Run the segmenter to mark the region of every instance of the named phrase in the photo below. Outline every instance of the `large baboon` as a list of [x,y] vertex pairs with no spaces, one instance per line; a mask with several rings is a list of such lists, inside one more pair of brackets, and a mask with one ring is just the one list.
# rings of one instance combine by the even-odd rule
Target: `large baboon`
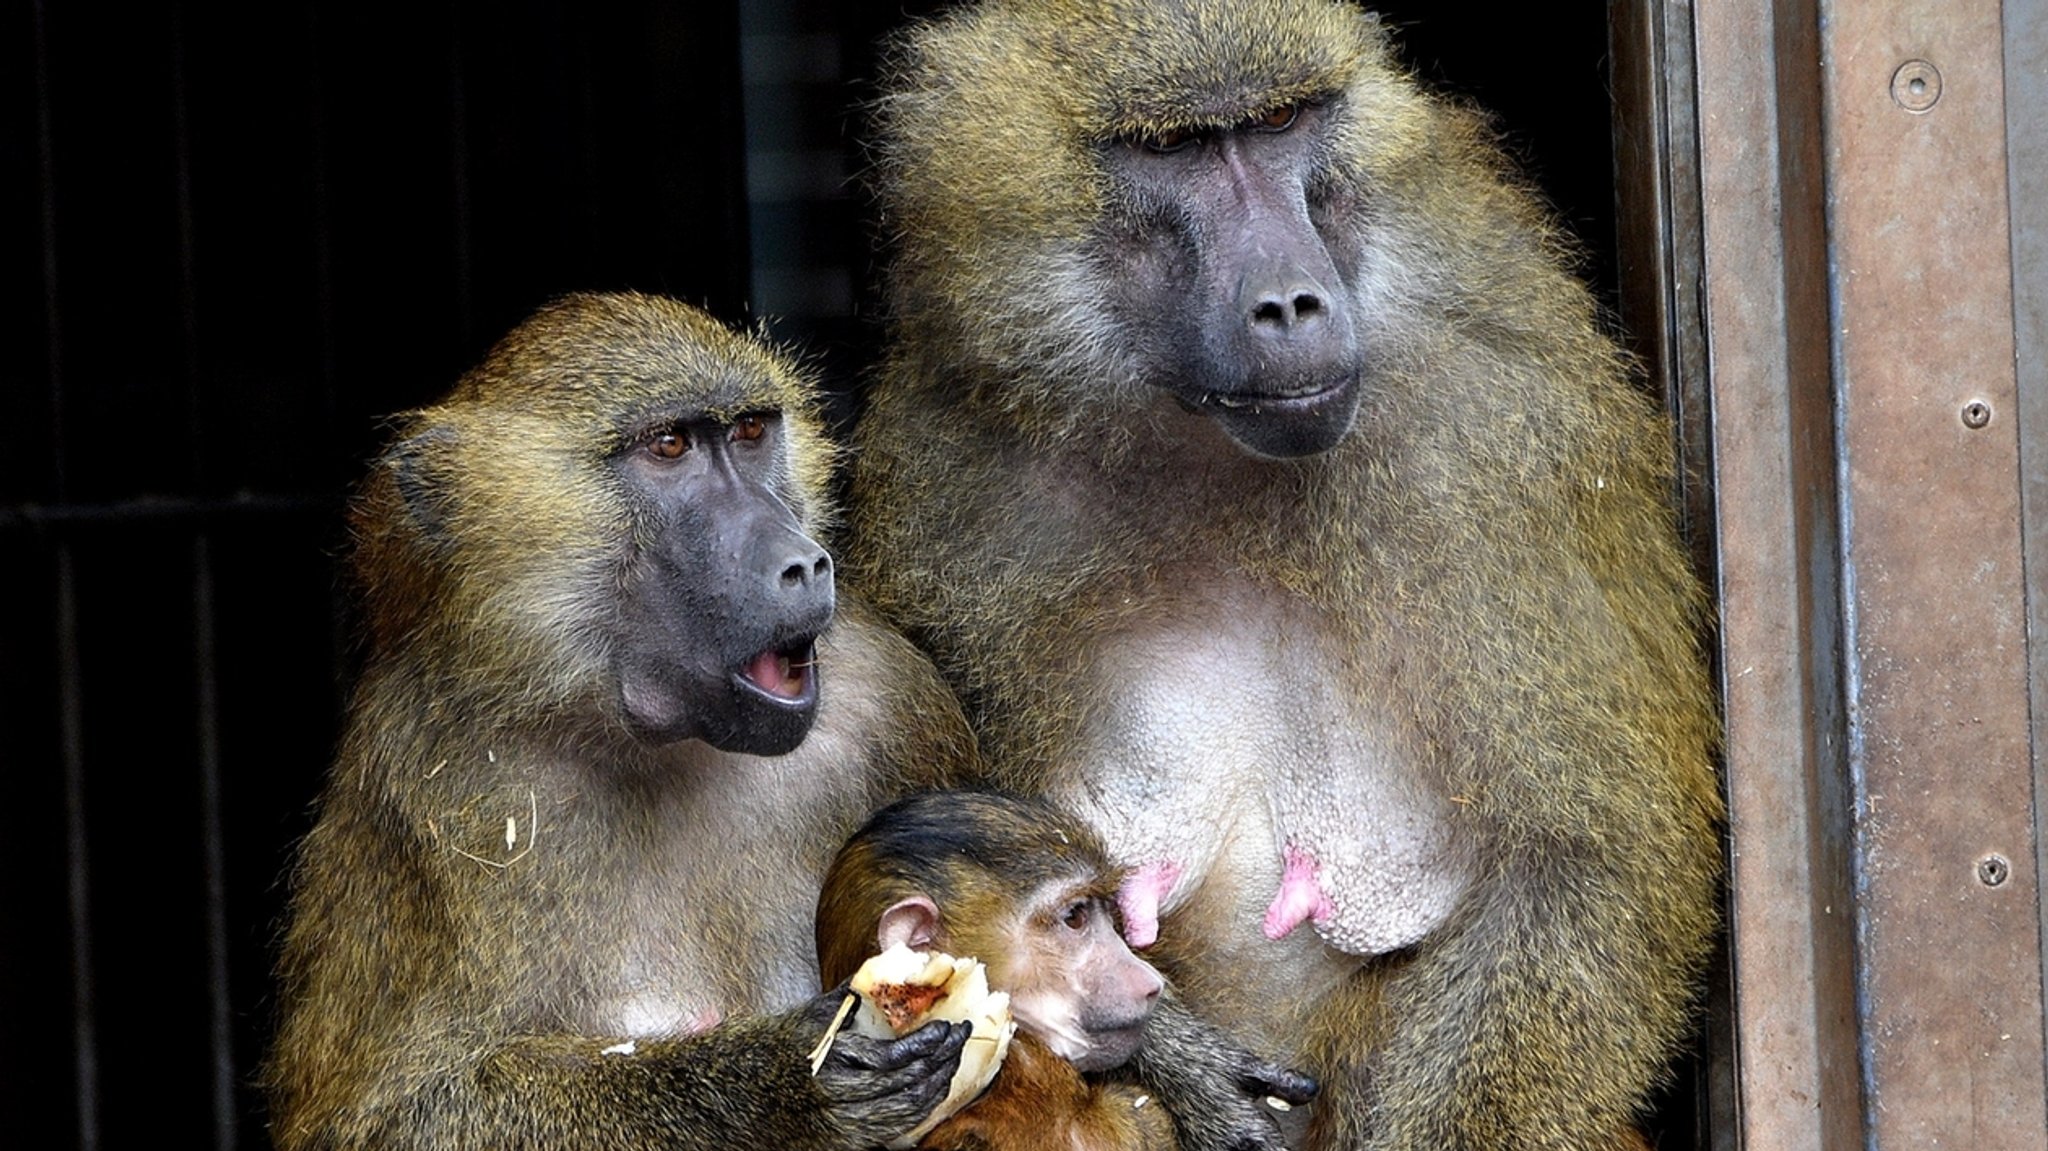
[[279,1148],[867,1148],[910,1129],[944,1094],[967,1031],[941,1024],[888,1044],[843,1035],[816,1074],[806,1059],[842,998],[817,992],[811,921],[820,880],[839,842],[891,788],[972,759],[972,742],[956,704],[912,648],[835,595],[830,560],[815,541],[832,454],[817,428],[810,385],[765,350],[678,303],[640,296],[576,296],[550,306],[510,334],[440,403],[408,415],[361,491],[352,522],[370,646],[337,763],[299,862],[280,974],[281,1024],[268,1072]]
[[1047,792],[1088,818],[1134,875],[1120,894],[1127,925],[1193,1005],[1323,1080],[1312,1137],[1318,1146],[1428,1149],[1628,1147],[1640,1108],[1683,1032],[1713,927],[1720,805],[1711,760],[1717,730],[1699,644],[1704,599],[1674,538],[1668,430],[1600,325],[1553,223],[1506,168],[1481,117],[1419,90],[1368,13],[1333,0],[990,0],[917,26],[901,40],[878,114],[877,181],[891,261],[891,343],[858,434],[853,560],[864,585],[960,688],[1000,783]]

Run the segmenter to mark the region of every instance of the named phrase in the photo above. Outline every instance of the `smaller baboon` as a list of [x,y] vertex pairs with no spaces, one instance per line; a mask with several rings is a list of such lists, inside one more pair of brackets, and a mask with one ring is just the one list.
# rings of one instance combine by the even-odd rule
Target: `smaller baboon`
[[867,1148],[911,1130],[946,1092],[967,1028],[939,1024],[889,1043],[843,1035],[815,1074],[806,1060],[843,997],[817,994],[810,926],[819,884],[836,845],[877,802],[929,771],[958,771],[975,753],[957,706],[920,655],[839,593],[818,533],[831,461],[807,382],[759,344],[667,299],[624,295],[567,297],[516,328],[442,402],[404,416],[354,506],[355,565],[369,628],[367,660],[317,822],[302,847],[279,972],[281,1023],[267,1071],[279,1148]]
[[1305,1077],[1247,1061],[1239,1049],[1160,996],[1164,984],[1156,970],[1133,954],[1118,931],[1114,908],[1122,873],[1111,865],[1092,832],[1045,801],[977,792],[938,792],[906,798],[879,812],[846,844],[826,875],[815,920],[821,973],[828,984],[850,977],[870,954],[898,945],[980,958],[988,967],[990,988],[1009,993],[1018,1031],[1001,1070],[979,1101],[935,1127],[918,1145],[928,1151],[1163,1151],[1177,1146],[1174,1123],[1200,1123],[1201,1116],[1166,1112],[1140,1084],[1088,1074],[1120,1068],[1143,1048],[1157,1058],[1188,1058],[1210,1066],[1238,1061],[1238,1087],[1249,1096],[1279,1096],[1288,1104],[1307,1103],[1316,1087]]

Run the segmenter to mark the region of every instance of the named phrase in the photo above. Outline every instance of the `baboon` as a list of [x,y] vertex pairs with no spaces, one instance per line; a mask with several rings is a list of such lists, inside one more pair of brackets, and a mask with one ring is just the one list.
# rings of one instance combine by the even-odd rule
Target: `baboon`
[[867,1148],[910,1129],[943,1097],[967,1029],[940,1024],[889,1043],[843,1036],[815,1076],[806,1059],[842,998],[818,994],[810,924],[823,871],[843,838],[887,793],[973,759],[964,717],[920,654],[835,590],[831,560],[816,542],[833,454],[818,428],[811,385],[764,348],[682,305],[653,297],[583,295],[551,304],[506,337],[438,404],[407,414],[361,490],[351,517],[369,647],[336,763],[300,857],[280,965],[280,1025],[267,1071],[279,1148]]
[[[1121,1067],[1144,1045],[1182,1059],[1235,1048],[1159,997],[1164,984],[1156,970],[1133,954],[1117,930],[1114,904],[1121,877],[1090,830],[1041,799],[977,792],[937,792],[909,797],[881,810],[849,840],[827,873],[819,900],[816,928],[821,973],[828,984],[850,977],[868,956],[899,944],[978,958],[988,965],[990,988],[1008,993],[1019,1029],[1000,1072],[981,1098],[928,1133],[918,1145],[928,1151],[1169,1151],[1176,1146],[1172,1119],[1138,1085],[1082,1075]],[[1286,1104],[1308,1103],[1315,1084],[1296,1073],[1248,1067],[1242,1089],[1247,1095],[1284,1095]]]
[[989,0],[912,27],[898,43],[877,114],[876,183],[889,263],[890,342],[857,433],[852,565],[884,613],[928,649],[963,696],[996,783],[1050,795],[1094,826],[1131,875],[1120,896],[1127,927],[1190,1004],[1264,1053],[1322,1081],[1310,1137],[1318,1148],[1584,1148],[1630,1146],[1646,1098],[1685,1031],[1714,926],[1721,806],[1711,761],[1718,732],[1700,645],[1706,602],[1674,537],[1668,426],[1601,325],[1557,227],[1505,163],[1481,116],[1425,92],[1400,67],[1373,16],[1335,0]]

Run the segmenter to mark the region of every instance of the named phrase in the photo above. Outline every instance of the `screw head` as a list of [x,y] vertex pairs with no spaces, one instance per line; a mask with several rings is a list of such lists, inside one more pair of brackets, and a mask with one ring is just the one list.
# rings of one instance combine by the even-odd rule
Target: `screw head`
[[2002,855],[1991,854],[1978,861],[1976,869],[1978,880],[1987,887],[1997,887],[2003,885],[2010,876],[2010,864]]
[[1980,399],[1973,399],[1962,407],[1960,417],[1965,426],[1974,429],[1980,429],[1988,425],[1992,418],[1992,410],[1988,402]]
[[1939,71],[1928,61],[1916,59],[1904,62],[1894,73],[1891,84],[1891,94],[1896,103],[1909,112],[1923,114],[1931,110],[1941,95],[1942,81]]

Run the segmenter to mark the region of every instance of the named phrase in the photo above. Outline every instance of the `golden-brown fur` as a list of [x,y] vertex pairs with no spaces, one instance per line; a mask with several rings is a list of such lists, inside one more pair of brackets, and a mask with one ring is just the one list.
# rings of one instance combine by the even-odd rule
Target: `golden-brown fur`
[[634,505],[612,461],[637,422],[675,412],[782,411],[787,460],[777,493],[812,533],[829,516],[823,493],[832,454],[816,427],[811,386],[766,350],[679,303],[643,296],[575,296],[552,305],[514,331],[440,403],[405,416],[355,505],[356,569],[370,626],[368,658],[317,823],[302,846],[279,973],[280,1026],[267,1071],[279,1148],[609,1148],[731,1146],[736,1140],[818,1148],[860,1146],[882,1134],[840,1121],[803,1056],[822,1030],[798,1010],[816,991],[809,919],[823,870],[845,833],[893,788],[972,759],[972,743],[955,705],[921,656],[852,602],[818,644],[824,675],[817,720],[798,750],[777,758],[722,752],[695,740],[650,745],[627,730],[612,665],[629,557],[660,530],[655,515]]
[[1033,1037],[1021,1033],[1013,1039],[999,1075],[972,1105],[939,1124],[919,1142],[920,1151],[1176,1151],[1173,1126],[1163,1109],[1140,1088],[1128,1083],[1088,1080]]
[[[1720,800],[1711,764],[1717,725],[1699,646],[1705,600],[1673,538],[1668,428],[1636,388],[1541,205],[1509,175],[1482,119],[1422,91],[1399,67],[1376,21],[1348,4],[1022,0],[964,7],[905,36],[880,109],[877,184],[891,243],[892,342],[859,431],[851,560],[882,611],[928,649],[958,686],[1001,783],[1082,800],[1125,783],[1143,755],[1210,772],[1236,799],[1188,811],[1117,808],[1101,829],[1112,843],[1211,823],[1227,854],[1169,907],[1156,957],[1192,1003],[1320,1076],[1316,1146],[1426,1149],[1619,1147],[1685,1029],[1714,922]],[[1223,129],[1307,95],[1323,103],[1330,132],[1311,181],[1312,215],[1338,266],[1359,339],[1362,398],[1348,436],[1329,452],[1294,460],[1256,459],[1165,395],[1112,307],[1119,290],[1115,236],[1137,227],[1107,159],[1123,141],[1184,127]],[[1281,817],[1260,810],[1292,794],[1339,796],[1320,833],[1376,814],[1341,802],[1383,767],[1469,877],[1420,943],[1374,956],[1261,940],[1255,910],[1281,871]],[[1201,728],[1255,670],[1293,710],[1267,727]],[[1130,697],[1168,698],[1183,680],[1201,689],[1173,732],[1133,734]]]

